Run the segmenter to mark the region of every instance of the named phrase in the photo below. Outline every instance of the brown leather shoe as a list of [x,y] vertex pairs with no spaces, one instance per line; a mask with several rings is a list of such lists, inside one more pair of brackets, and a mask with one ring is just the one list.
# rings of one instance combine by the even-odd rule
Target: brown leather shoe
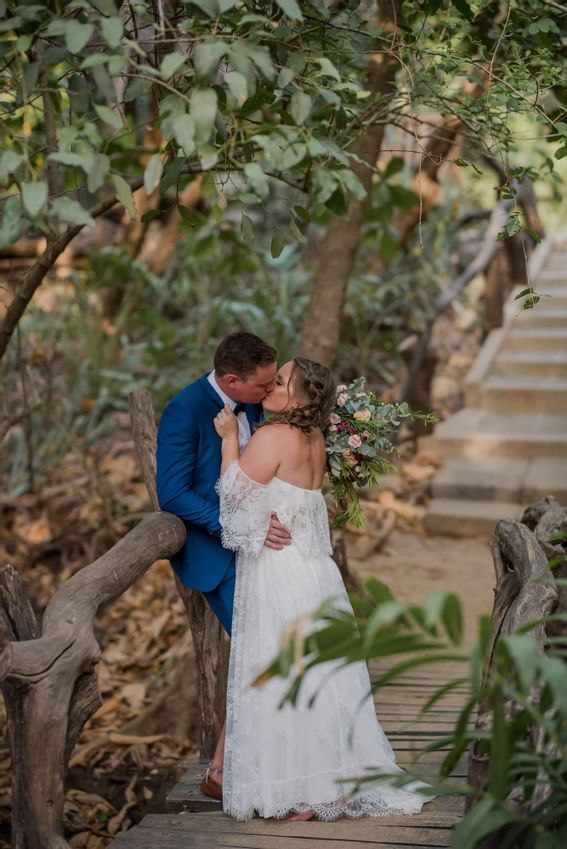
[[223,774],[223,769],[215,768],[209,765],[203,778],[200,789],[203,794],[212,798],[222,801],[223,798],[222,785],[219,781],[214,778],[215,774]]

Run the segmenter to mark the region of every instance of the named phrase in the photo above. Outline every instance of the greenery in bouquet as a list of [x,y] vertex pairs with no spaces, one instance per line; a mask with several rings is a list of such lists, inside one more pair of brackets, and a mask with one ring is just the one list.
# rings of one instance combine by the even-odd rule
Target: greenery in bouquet
[[381,474],[397,470],[390,458],[395,452],[393,438],[403,421],[420,419],[429,422],[437,420],[434,413],[412,412],[406,403],[384,403],[372,392],[365,388],[365,377],[359,377],[348,385],[344,384],[337,385],[336,405],[330,415],[326,437],[327,463],[329,478],[334,498],[343,511],[336,521],[339,526],[349,521],[358,527],[362,527],[364,519],[359,497],[358,488],[378,486]]

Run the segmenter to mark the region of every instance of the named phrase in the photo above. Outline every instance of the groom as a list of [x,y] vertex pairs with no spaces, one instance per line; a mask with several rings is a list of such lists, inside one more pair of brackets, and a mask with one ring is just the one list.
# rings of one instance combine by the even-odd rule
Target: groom
[[[258,337],[248,332],[238,332],[225,337],[214,354],[214,370],[183,389],[167,405],[162,415],[157,435],[157,494],[161,509],[176,515],[184,521],[187,531],[186,544],[171,560],[175,573],[184,585],[200,590],[229,635],[231,631],[235,578],[235,553],[223,548],[220,537],[219,499],[214,487],[220,475],[221,457],[221,441],[214,428],[213,420],[226,403],[232,408],[238,419],[240,445],[242,450],[251,437],[254,424],[259,421],[262,414],[261,401],[274,389],[276,372],[276,350]],[[274,549],[281,549],[290,542],[290,534],[273,515],[264,545]]]

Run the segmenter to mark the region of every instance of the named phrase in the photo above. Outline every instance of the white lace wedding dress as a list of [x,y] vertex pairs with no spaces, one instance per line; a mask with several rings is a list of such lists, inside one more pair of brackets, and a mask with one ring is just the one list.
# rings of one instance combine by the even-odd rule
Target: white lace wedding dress
[[[327,510],[321,490],[305,490],[275,477],[266,486],[254,482],[233,462],[218,482],[223,546],[237,551],[235,598],[228,687],[223,802],[224,812],[242,821],[254,816],[282,818],[289,813],[314,809],[321,820],[333,820],[343,815],[354,817],[418,812],[428,799],[422,794],[380,783],[347,800],[343,799],[349,787],[336,781],[364,775],[366,766],[399,773],[391,746],[377,721],[372,698],[363,699],[370,689],[368,670],[362,662],[335,672],[336,664],[323,664],[308,672],[297,705],[277,708],[291,681],[277,678],[260,687],[250,687],[251,682],[278,654],[284,629],[301,616],[313,611],[329,596],[339,597],[341,606],[351,609],[339,570],[332,558]],[[273,510],[292,533],[292,544],[277,552],[263,545]],[[319,690],[314,706],[307,707],[310,696]]]

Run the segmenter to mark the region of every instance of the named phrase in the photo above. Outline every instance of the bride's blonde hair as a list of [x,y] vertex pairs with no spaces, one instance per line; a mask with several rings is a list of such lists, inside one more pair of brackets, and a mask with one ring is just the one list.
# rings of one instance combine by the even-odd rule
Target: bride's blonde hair
[[274,414],[262,426],[273,423],[287,423],[299,428],[308,435],[317,428],[323,431],[327,429],[329,416],[335,404],[336,392],[336,385],[333,377],[329,369],[318,362],[302,357],[294,357],[293,362],[293,367],[290,378],[299,401],[304,403],[297,407]]

